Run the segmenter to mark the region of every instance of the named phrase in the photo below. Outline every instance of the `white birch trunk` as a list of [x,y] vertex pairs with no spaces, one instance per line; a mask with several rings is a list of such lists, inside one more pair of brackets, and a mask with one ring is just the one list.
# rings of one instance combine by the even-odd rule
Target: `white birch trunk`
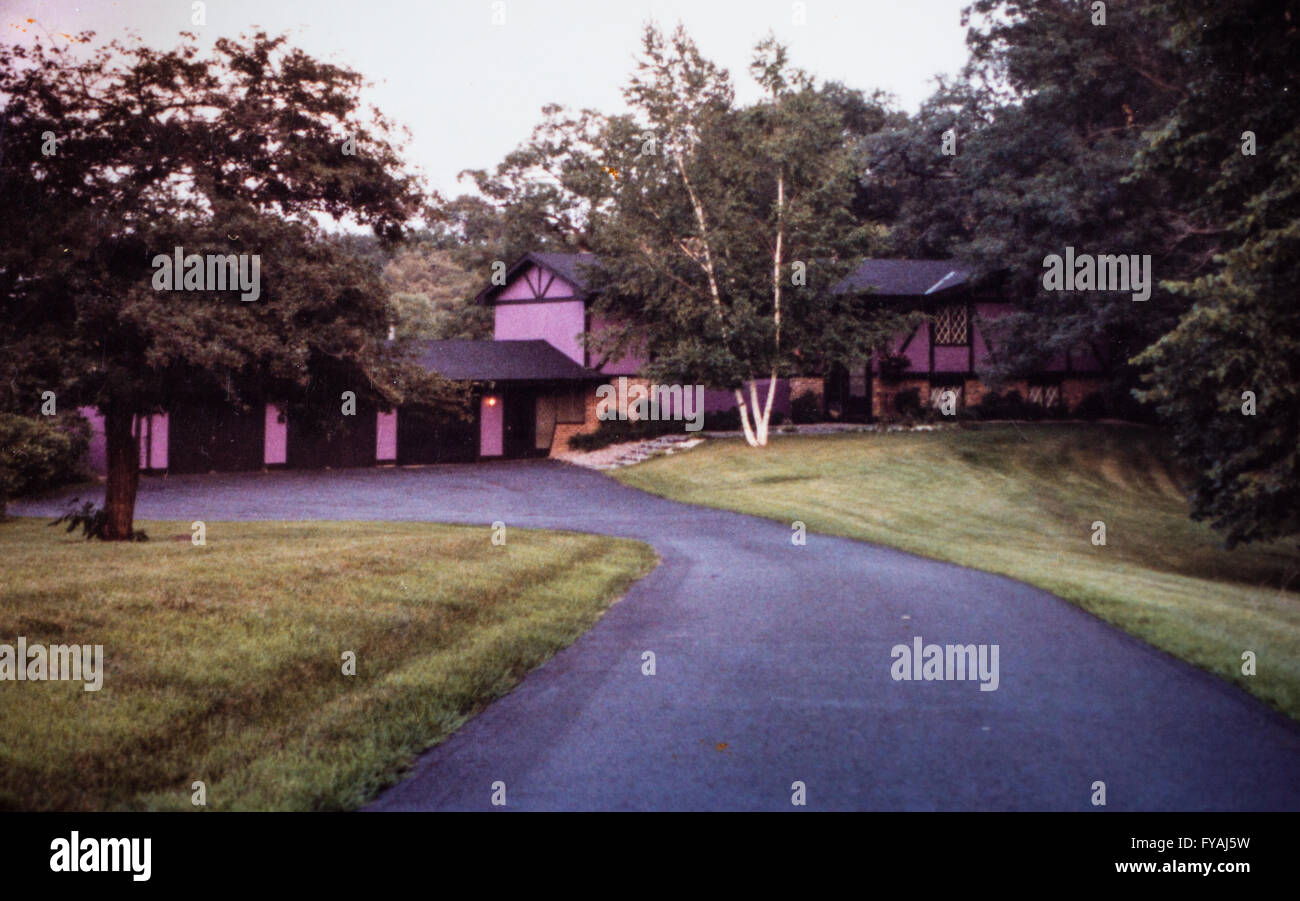
[[754,447],[759,446],[756,435],[751,427],[746,402],[741,388],[737,388],[735,391],[742,428],[747,442],[749,446]]

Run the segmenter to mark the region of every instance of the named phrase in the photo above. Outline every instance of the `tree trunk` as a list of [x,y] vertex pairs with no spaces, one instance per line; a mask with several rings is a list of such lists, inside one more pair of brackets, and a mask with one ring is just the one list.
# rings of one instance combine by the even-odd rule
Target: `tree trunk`
[[[734,389],[742,426],[747,443],[752,447],[764,447],[768,444],[769,427],[776,385],[777,375],[774,371],[769,378],[766,400],[761,406],[757,394],[757,379],[749,381],[750,403],[746,403],[742,387]],[[751,415],[753,420],[752,427],[750,420]]]
[[748,411],[742,388],[735,389],[735,396],[737,400],[737,406],[744,435],[749,446],[754,447],[759,446],[756,436],[750,424]]
[[107,460],[107,481],[104,506],[107,518],[104,540],[130,540],[133,534],[133,520],[139,475],[139,442],[133,431],[133,415],[127,411],[105,410],[105,429]]

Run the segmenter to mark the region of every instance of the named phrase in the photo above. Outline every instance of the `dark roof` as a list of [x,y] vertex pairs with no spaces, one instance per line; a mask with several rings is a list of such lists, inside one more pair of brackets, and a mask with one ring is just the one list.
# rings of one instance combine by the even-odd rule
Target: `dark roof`
[[837,285],[836,293],[870,292],[876,296],[921,296],[941,292],[965,283],[973,273],[969,268],[954,261],[910,259],[866,259]]
[[[869,292],[876,296],[891,297],[920,296],[939,293],[966,283],[974,275],[970,267],[948,260],[906,259],[865,259],[835,287],[837,293]],[[572,283],[579,292],[585,294],[589,289],[588,270],[598,265],[596,255],[589,253],[531,252],[522,256],[506,272],[506,286],[528,265],[537,265]],[[474,299],[481,302],[504,290],[505,285],[487,287]]]
[[587,269],[597,265],[595,255],[590,253],[565,253],[542,252],[526,254],[532,261],[555,272],[584,293],[588,288]]
[[601,378],[599,374],[582,367],[545,340],[432,340],[415,342],[417,362],[449,379],[470,381],[583,380]]
[[506,272],[504,285],[490,285],[473,298],[475,303],[481,303],[494,297],[507,286],[530,264],[539,266],[550,271],[574,285],[579,294],[585,294],[588,289],[587,268],[597,265],[595,254],[590,253],[530,252],[525,254],[513,263]]

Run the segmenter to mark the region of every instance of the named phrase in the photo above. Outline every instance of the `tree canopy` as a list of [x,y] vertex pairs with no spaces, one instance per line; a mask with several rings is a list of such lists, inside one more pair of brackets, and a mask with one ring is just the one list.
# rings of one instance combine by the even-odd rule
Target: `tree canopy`
[[[0,360],[0,403],[10,410],[32,412],[48,390],[65,406],[96,405],[104,412],[109,461],[106,501],[109,538],[129,538],[137,477],[131,418],[195,402],[255,403],[269,398],[312,409],[345,390],[393,403],[409,391],[442,396],[445,389],[385,344],[389,314],[378,268],[320,229],[318,216],[367,224],[384,243],[398,241],[407,223],[422,214],[426,196],[402,165],[389,125],[377,111],[363,112],[357,96],[363,80],[354,72],[315,60],[279,38],[259,33],[239,41],[221,39],[206,58],[189,42],[168,53],[114,42],[82,58],[65,49],[0,47]],[[260,263],[259,297],[251,302],[200,280],[197,290],[177,272],[176,290],[157,289],[155,260],[178,249],[185,256],[228,255]]]

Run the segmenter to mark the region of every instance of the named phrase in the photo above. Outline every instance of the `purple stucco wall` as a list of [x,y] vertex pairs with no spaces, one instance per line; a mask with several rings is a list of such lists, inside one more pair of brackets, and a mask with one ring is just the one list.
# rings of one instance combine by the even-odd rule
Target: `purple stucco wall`
[[281,409],[278,405],[269,404],[265,405],[264,433],[264,465],[275,465],[287,463],[287,421],[281,421]]
[[392,461],[397,459],[397,421],[398,411],[394,410],[386,413],[382,411],[377,412],[376,455],[376,461]]
[[[501,395],[489,395],[480,399],[480,455],[484,457],[497,457],[503,455],[503,404]],[[495,400],[494,404],[489,402]]]
[[[929,328],[927,323],[923,323],[917,329],[909,344],[906,335],[899,335],[893,348],[894,353],[901,353],[909,360],[908,372],[917,373],[923,373],[929,371]],[[906,349],[902,348],[906,342]]]
[[580,300],[563,301],[541,301],[534,303],[497,304],[494,309],[495,323],[494,336],[496,340],[544,339],[580,365],[584,359],[581,337],[585,326],[584,302]]
[[[617,360],[611,361],[600,367],[599,372],[610,375],[632,375],[636,374],[645,361],[641,354],[631,353]],[[598,335],[608,326],[609,320],[602,317],[593,315],[590,325],[593,335]]]
[[[162,413],[133,421],[133,429],[139,434],[139,465],[141,469],[163,470],[167,468],[169,440],[168,436],[169,420],[168,414]],[[106,441],[103,415],[93,406],[78,407],[78,412],[90,424],[92,432],[85,462],[94,473],[103,474],[107,471]]]
[[[147,428],[141,430],[142,451],[140,464],[142,468],[147,467],[156,470],[165,470],[168,465],[168,438],[169,418],[167,413],[148,416]],[[147,440],[148,446],[143,445]]]

